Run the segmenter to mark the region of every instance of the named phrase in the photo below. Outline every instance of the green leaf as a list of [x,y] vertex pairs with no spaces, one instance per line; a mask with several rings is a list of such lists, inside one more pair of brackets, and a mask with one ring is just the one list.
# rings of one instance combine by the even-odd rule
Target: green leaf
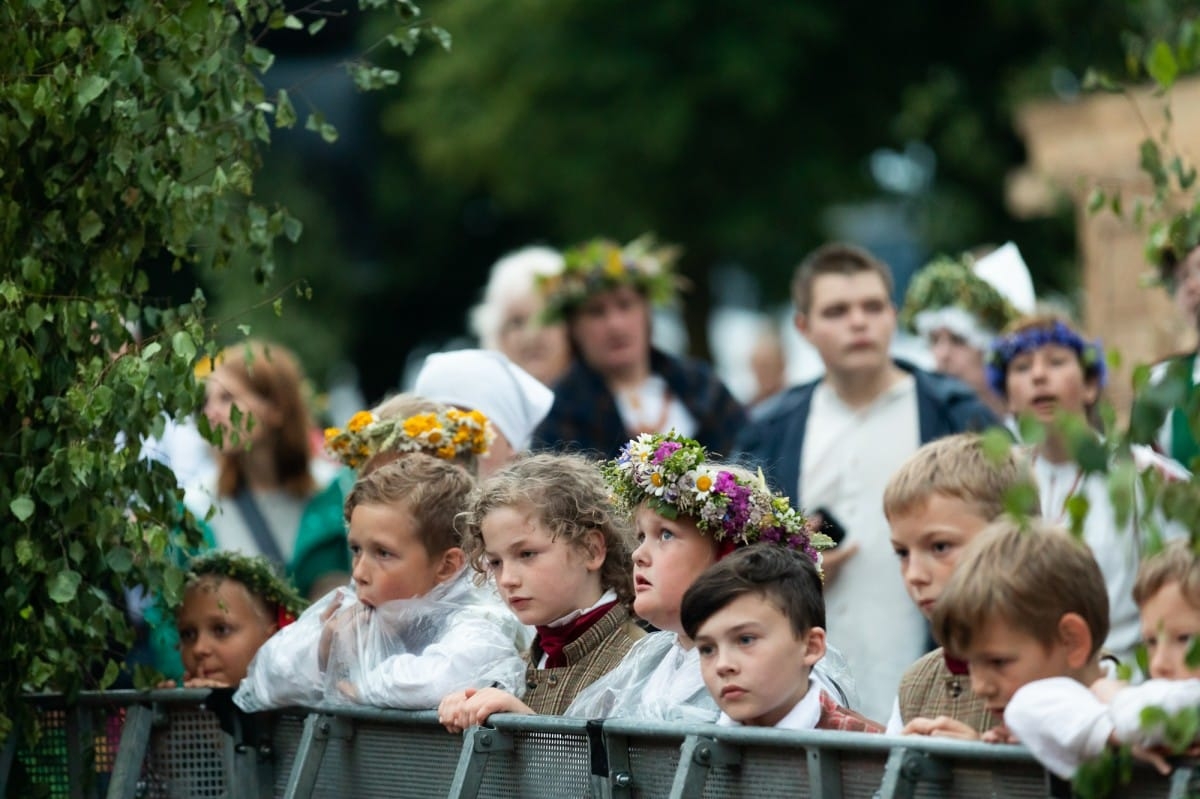
[[35,504],[31,497],[27,495],[22,495],[13,499],[10,503],[10,510],[19,521],[23,522],[29,519],[32,515],[35,509]]
[[1190,642],[1185,655],[1185,662],[1189,669],[1195,669],[1200,666],[1200,636],[1193,636]]
[[112,570],[119,574],[124,574],[129,572],[133,565],[133,554],[131,550],[125,547],[116,547],[105,554],[105,561]]
[[50,599],[57,603],[62,604],[69,602],[75,598],[81,581],[81,574],[69,569],[63,569],[55,574],[49,584],[49,593]]
[[197,353],[196,345],[191,335],[185,330],[180,330],[175,333],[172,338],[172,347],[176,354],[188,362],[194,361]]
[[297,120],[297,116],[289,95],[285,89],[280,89],[277,95],[276,106],[275,123],[277,127],[286,128],[290,128],[294,126]]
[[283,304],[281,298],[277,298],[273,301],[272,306],[273,310],[276,317],[282,317],[283,313]]
[[1160,40],[1155,43],[1146,59],[1146,71],[1159,85],[1163,89],[1169,89],[1175,81],[1179,73],[1179,67],[1171,47],[1167,43]]
[[108,78],[95,74],[85,76],[79,83],[75,97],[78,108],[82,109],[99,97],[107,88],[110,82]]
[[80,220],[78,227],[78,231],[81,241],[86,244],[96,238],[103,229],[104,225],[96,211],[92,210],[85,213]]

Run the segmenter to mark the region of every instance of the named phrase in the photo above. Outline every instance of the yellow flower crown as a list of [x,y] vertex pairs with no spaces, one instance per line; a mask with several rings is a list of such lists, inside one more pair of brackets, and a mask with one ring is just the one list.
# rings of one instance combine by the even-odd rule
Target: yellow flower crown
[[479,456],[487,453],[494,436],[486,417],[478,410],[464,411],[452,408],[442,412],[426,412],[407,417],[378,418],[370,411],[361,411],[353,415],[344,428],[326,428],[325,449],[347,466],[358,468],[379,452],[421,452],[448,460],[463,456]]
[[684,281],[672,271],[679,254],[678,248],[658,244],[652,235],[647,234],[623,246],[606,239],[594,239],[563,252],[564,268],[559,274],[537,276],[535,285],[546,303],[539,319],[547,324],[563,321],[592,295],[629,284],[643,293],[653,305],[662,305],[671,301]]

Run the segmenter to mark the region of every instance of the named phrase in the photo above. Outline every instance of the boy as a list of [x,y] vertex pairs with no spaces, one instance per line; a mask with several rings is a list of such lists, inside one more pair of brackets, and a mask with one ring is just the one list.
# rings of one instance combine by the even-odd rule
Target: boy
[[[1020,687],[1045,678],[1065,677],[1084,687],[1101,678],[1100,647],[1108,633],[1108,601],[1104,577],[1087,547],[1062,529],[1035,519],[1024,529],[1016,522],[1005,518],[981,532],[967,548],[932,612],[933,633],[950,654],[967,662],[972,689],[995,719],[1004,724],[1009,703]],[[1003,725],[984,735],[984,740],[1003,741],[1012,737]]]
[[[981,435],[959,434],[924,445],[891,477],[884,491],[883,508],[891,529],[891,541],[909,597],[928,619],[965,547],[984,528],[1003,514],[1005,496],[1023,482],[1030,484],[1029,478],[1012,449],[998,460],[986,453]],[[918,659],[904,672],[888,726],[888,734],[925,734],[973,739],[992,727],[992,720],[983,701],[971,691],[966,666],[939,648]]]
[[1200,703],[1200,668],[1187,665],[1187,653],[1200,630],[1200,561],[1186,541],[1176,541],[1142,563],[1132,592],[1141,612],[1141,628],[1148,655],[1149,681],[1134,687],[1108,679],[1092,684],[1091,690],[1060,680],[1048,679],[1026,685],[1013,697],[1009,727],[1051,771],[1069,779],[1084,761],[1097,756],[1110,744],[1135,744],[1135,752],[1166,774],[1171,770],[1159,752],[1145,750],[1163,744],[1163,725],[1143,725],[1142,712],[1149,707],[1158,707],[1170,715]]
[[345,502],[353,585],[331,592],[261,648],[234,699],[247,712],[283,706],[349,702],[406,709],[433,709],[445,693],[472,686],[498,684],[516,691],[523,686],[524,665],[519,656],[525,630],[500,604],[491,585],[476,587],[468,574],[455,519],[465,509],[475,482],[461,466],[421,453],[412,453],[359,479]]
[[696,642],[704,682],[722,711],[717,724],[777,727],[784,729],[827,729],[882,733],[882,726],[836,704],[825,692],[810,684],[811,667],[825,654],[824,606],[820,574],[814,561],[804,553],[768,544],[757,544],[735,552],[704,572],[684,594],[680,615],[685,633]]

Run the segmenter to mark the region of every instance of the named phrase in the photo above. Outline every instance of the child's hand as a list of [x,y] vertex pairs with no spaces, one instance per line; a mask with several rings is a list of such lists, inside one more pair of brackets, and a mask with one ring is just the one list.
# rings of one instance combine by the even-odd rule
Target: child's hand
[[155,689],[174,689],[180,686],[178,682],[172,679],[166,679],[159,682],[155,685]]
[[318,656],[319,670],[325,672],[333,637],[339,626],[336,622],[331,624],[331,620],[341,605],[343,595],[339,590],[327,609],[319,616],[323,626],[322,633],[319,644]]
[[982,741],[987,743],[1014,744],[1020,743],[1014,734],[1005,726],[1002,723],[983,733],[981,737]]
[[226,688],[233,687],[228,683],[223,681],[206,678],[186,678],[183,683],[183,688]]
[[1093,694],[1102,702],[1106,704],[1111,703],[1112,698],[1119,692],[1128,687],[1127,683],[1122,681],[1110,678],[1100,678],[1091,684],[1090,689]]
[[968,725],[958,720],[948,716],[939,716],[933,719],[922,717],[911,720],[901,731],[901,735],[920,735],[938,737],[945,737],[963,740],[980,740],[981,734]]
[[532,710],[512,694],[496,688],[470,689],[446,696],[439,706],[439,720],[451,733],[459,733],[471,726],[482,725],[493,713],[512,713],[533,714]]

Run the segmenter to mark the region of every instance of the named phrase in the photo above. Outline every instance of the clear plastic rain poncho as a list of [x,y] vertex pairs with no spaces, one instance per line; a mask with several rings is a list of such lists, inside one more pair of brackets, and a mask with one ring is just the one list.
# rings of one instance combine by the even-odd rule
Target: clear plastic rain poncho
[[[582,718],[633,718],[655,721],[708,723],[717,721],[720,710],[703,682],[698,652],[695,648],[683,649],[675,632],[658,632],[647,636],[635,644],[617,667],[581,691],[563,715]],[[836,649],[827,646],[826,654],[812,669],[811,676],[818,686],[844,707],[851,708],[857,701],[853,678],[844,659]]]
[[[521,696],[526,666],[521,655],[529,639],[528,632],[499,599],[492,583],[476,586],[468,569],[421,597],[391,601],[373,609],[358,601],[352,587],[337,589],[313,604],[297,621],[277,633],[261,647],[234,697],[236,705],[248,712],[299,705],[306,706],[364,705],[411,710],[436,708],[443,696],[462,689],[494,686]],[[340,604],[326,622],[322,617],[340,596]]]

